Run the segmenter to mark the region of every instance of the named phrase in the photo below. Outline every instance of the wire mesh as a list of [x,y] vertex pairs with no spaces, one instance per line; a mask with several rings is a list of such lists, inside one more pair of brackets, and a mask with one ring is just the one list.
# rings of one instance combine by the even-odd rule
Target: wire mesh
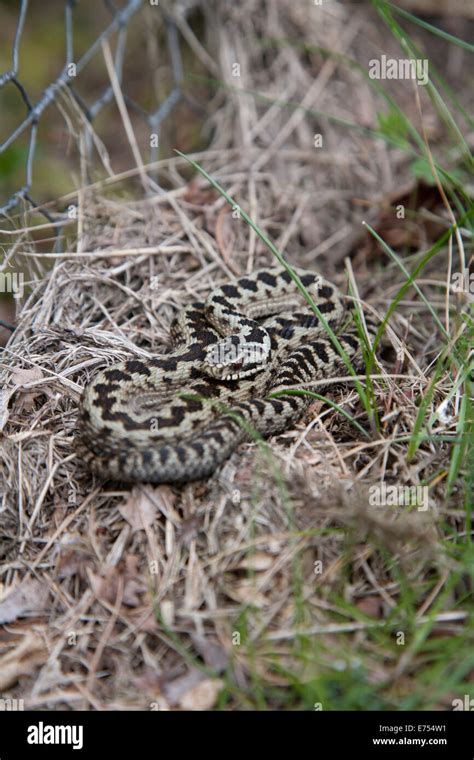
[[[66,0],[64,6],[65,59],[58,75],[42,92],[35,102],[30,95],[30,84],[21,77],[20,54],[29,7],[28,0],[20,0],[19,12],[11,52],[11,68],[0,75],[0,91],[9,85],[16,88],[26,108],[26,114],[22,121],[0,144],[0,155],[9,151],[24,134],[28,133],[28,147],[26,153],[23,184],[6,198],[0,197],[0,215],[7,216],[23,201],[38,210],[51,221],[60,219],[62,215],[53,215],[36,200],[33,193],[34,167],[38,144],[38,126],[47,108],[58,99],[59,95],[66,87],[88,123],[92,124],[102,110],[114,98],[114,90],[109,80],[103,82],[99,95],[89,103],[77,93],[77,82],[86,65],[96,56],[101,54],[102,44],[117,34],[113,64],[118,83],[122,84],[124,67],[127,60],[127,33],[132,20],[145,5],[154,5],[162,17],[166,32],[166,40],[173,82],[171,92],[151,111],[147,111],[126,92],[122,92],[127,106],[146,122],[152,132],[158,132],[160,125],[169,115],[182,96],[183,67],[177,29],[173,20],[159,5],[159,0],[126,0],[120,8],[111,0],[101,0],[110,18],[109,24],[98,34],[85,52],[75,61],[74,15],[78,0]],[[150,163],[158,159],[158,141],[150,140]],[[90,151],[91,143],[90,131],[85,131],[86,150]]]

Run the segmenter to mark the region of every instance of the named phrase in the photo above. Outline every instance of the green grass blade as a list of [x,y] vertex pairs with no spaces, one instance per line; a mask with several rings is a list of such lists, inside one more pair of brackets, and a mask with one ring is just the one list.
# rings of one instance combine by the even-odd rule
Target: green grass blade
[[[292,268],[285,260],[282,255],[273,243],[258,226],[214,178],[210,175],[196,162],[178,150],[174,151],[187,161],[225,198],[232,208],[238,208],[240,214],[247,224],[250,226],[279,262],[288,272],[298,288],[318,318],[351,375],[355,377],[356,372],[347,354],[343,348],[334,332],[304,286],[296,273]],[[366,407],[366,398],[363,387],[356,378],[355,383],[358,393]]]

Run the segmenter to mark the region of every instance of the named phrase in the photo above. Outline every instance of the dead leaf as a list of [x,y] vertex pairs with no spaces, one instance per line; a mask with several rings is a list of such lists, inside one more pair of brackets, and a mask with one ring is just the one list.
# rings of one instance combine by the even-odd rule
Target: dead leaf
[[43,583],[35,579],[31,579],[21,583],[12,589],[7,589],[8,593],[0,602],[0,624],[10,623],[22,617],[38,615],[46,608],[49,596],[49,588]]
[[273,565],[275,558],[263,552],[255,552],[242,560],[237,564],[237,569],[246,569],[256,571],[262,571],[267,570]]
[[219,643],[212,641],[209,637],[201,636],[197,634],[192,634],[191,638],[196,649],[203,659],[206,665],[214,671],[220,673],[224,671],[228,663],[229,658],[227,652],[223,646]]
[[255,588],[255,581],[251,579],[249,580],[245,579],[226,589],[228,596],[236,601],[259,608],[263,608],[269,603],[265,596]]
[[132,676],[131,679],[135,689],[147,695],[151,695],[154,697],[160,696],[161,692],[161,678],[156,668],[150,665],[145,665],[138,676]]
[[186,710],[210,710],[214,705],[219,693],[224,686],[223,680],[210,678],[196,668],[191,668],[187,673],[162,685],[162,692],[170,704],[177,705]]
[[207,187],[201,187],[200,183],[198,179],[191,179],[187,186],[186,193],[182,196],[185,201],[194,205],[208,206],[217,199],[216,193],[214,189]]
[[56,564],[58,579],[68,578],[77,575],[82,578],[86,578],[85,573],[86,566],[90,566],[93,560],[93,554],[90,546],[80,534],[66,533],[62,538],[60,544],[59,556]]
[[42,371],[39,367],[34,367],[29,369],[19,368],[13,369],[11,377],[16,386],[21,387],[37,380],[43,379],[44,375]]
[[197,711],[210,710],[215,704],[219,694],[225,684],[221,679],[215,679],[207,678],[184,694],[179,704],[184,710],[193,710]]
[[128,555],[116,566],[109,566],[102,575],[98,575],[88,568],[88,575],[92,590],[98,599],[103,599],[114,605],[117,600],[117,596],[119,589],[119,583],[123,583],[122,602],[123,604],[130,607],[136,607],[142,604],[141,596],[148,591],[147,583],[138,569],[139,558],[135,555]]
[[189,546],[191,542],[197,537],[201,525],[201,521],[197,515],[194,515],[188,519],[183,521],[180,527],[179,539],[183,544],[185,546]]
[[384,616],[384,600],[379,596],[368,596],[358,600],[355,606],[366,615],[373,618],[382,619]]
[[124,587],[123,598],[122,600],[124,605],[131,607],[138,607],[141,603],[141,595],[147,590],[147,586],[141,581],[130,578],[127,579]]
[[[392,248],[402,251],[406,249],[416,251],[423,247],[427,247],[437,239],[447,227],[447,222],[442,221],[444,212],[441,199],[437,188],[427,184],[421,180],[412,180],[385,197],[377,215],[378,217],[372,225],[377,232]],[[355,262],[362,261],[377,260],[384,256],[377,241],[365,230],[356,236],[352,249]],[[404,215],[399,218],[400,212]]]
[[54,689],[59,686],[64,687],[73,682],[74,676],[70,674],[69,675],[62,673],[61,665],[58,659],[54,659],[45,663],[40,670],[33,689],[33,696],[47,692],[53,692]]
[[183,675],[168,682],[164,682],[162,686],[162,692],[170,703],[175,705],[179,704],[184,695],[195,687],[207,677],[198,668],[192,668]]
[[152,488],[146,487],[134,487],[130,493],[125,503],[118,507],[121,514],[131,527],[133,533],[142,530],[146,530],[156,520],[157,508],[151,498]]
[[158,624],[154,611],[150,605],[144,605],[142,606],[131,609],[125,617],[133,626],[135,630],[156,635],[162,632],[162,625]]
[[22,676],[31,674],[37,667],[45,662],[48,656],[48,652],[42,638],[36,634],[28,633],[21,641],[19,645],[4,655],[0,657],[0,692],[11,686]]
[[17,411],[20,412],[24,410],[29,411],[33,409],[35,400],[40,396],[44,395],[45,391],[43,387],[37,389],[33,388],[22,391],[21,388],[30,383],[42,379],[45,375],[39,367],[34,367],[30,369],[17,368],[12,373],[11,378],[16,387],[15,390],[19,389],[19,400],[17,404]]

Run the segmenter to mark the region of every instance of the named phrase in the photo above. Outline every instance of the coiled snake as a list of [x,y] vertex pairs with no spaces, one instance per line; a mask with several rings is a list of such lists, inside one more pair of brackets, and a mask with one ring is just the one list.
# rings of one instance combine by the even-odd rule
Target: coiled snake
[[[184,309],[171,325],[173,352],[148,360],[131,358],[101,371],[85,389],[80,407],[78,448],[89,467],[101,476],[128,482],[184,482],[209,476],[242,441],[251,438],[253,428],[264,437],[284,431],[299,419],[311,401],[307,395],[286,394],[268,399],[268,394],[293,384],[303,388],[312,381],[332,376],[345,368],[344,364],[314,312],[285,268],[266,268],[235,280],[214,290],[204,303],[197,302]],[[332,329],[336,330],[344,315],[342,300],[335,286],[314,273],[295,268],[298,276]],[[337,336],[350,360],[360,351],[360,341],[353,329]]]

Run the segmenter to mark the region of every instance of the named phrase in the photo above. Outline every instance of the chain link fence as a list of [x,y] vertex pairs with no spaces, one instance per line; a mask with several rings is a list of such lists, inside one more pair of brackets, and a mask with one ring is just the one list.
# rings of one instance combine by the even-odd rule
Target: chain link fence
[[[0,124],[2,120],[2,93],[8,88],[15,88],[26,108],[26,115],[18,126],[0,143],[0,156],[13,149],[20,139],[27,135],[28,147],[26,153],[23,185],[5,197],[0,197],[0,215],[8,217],[20,204],[25,203],[41,212],[49,221],[57,222],[64,218],[61,214],[51,214],[34,196],[34,174],[35,160],[38,149],[38,128],[45,111],[53,104],[58,102],[60,94],[68,90],[88,125],[92,125],[107,104],[114,99],[114,91],[110,78],[104,79],[97,96],[97,87],[93,88],[96,98],[87,103],[77,90],[77,83],[87,65],[94,57],[103,55],[103,44],[115,38],[113,66],[117,83],[122,87],[124,69],[127,63],[127,37],[132,21],[144,11],[144,6],[152,7],[162,18],[172,78],[171,90],[161,103],[157,103],[154,110],[148,111],[136,102],[126,89],[121,90],[128,109],[136,113],[148,125],[151,133],[158,133],[159,127],[182,97],[183,66],[177,28],[172,18],[162,9],[158,0],[125,0],[120,8],[113,0],[103,0],[100,4],[111,20],[95,38],[86,51],[76,60],[75,43],[75,16],[78,4],[77,0],[67,0],[64,4],[64,42],[65,56],[58,75],[42,92],[35,101],[30,93],[30,83],[23,78],[20,63],[25,27],[30,10],[28,0],[21,0],[11,51],[11,68],[0,75]],[[157,140],[150,140],[150,162],[157,161],[159,148]],[[91,129],[84,131],[84,142],[89,158],[92,148]],[[184,5],[181,12],[187,13]],[[44,55],[48,55],[48,50],[44,50]]]

